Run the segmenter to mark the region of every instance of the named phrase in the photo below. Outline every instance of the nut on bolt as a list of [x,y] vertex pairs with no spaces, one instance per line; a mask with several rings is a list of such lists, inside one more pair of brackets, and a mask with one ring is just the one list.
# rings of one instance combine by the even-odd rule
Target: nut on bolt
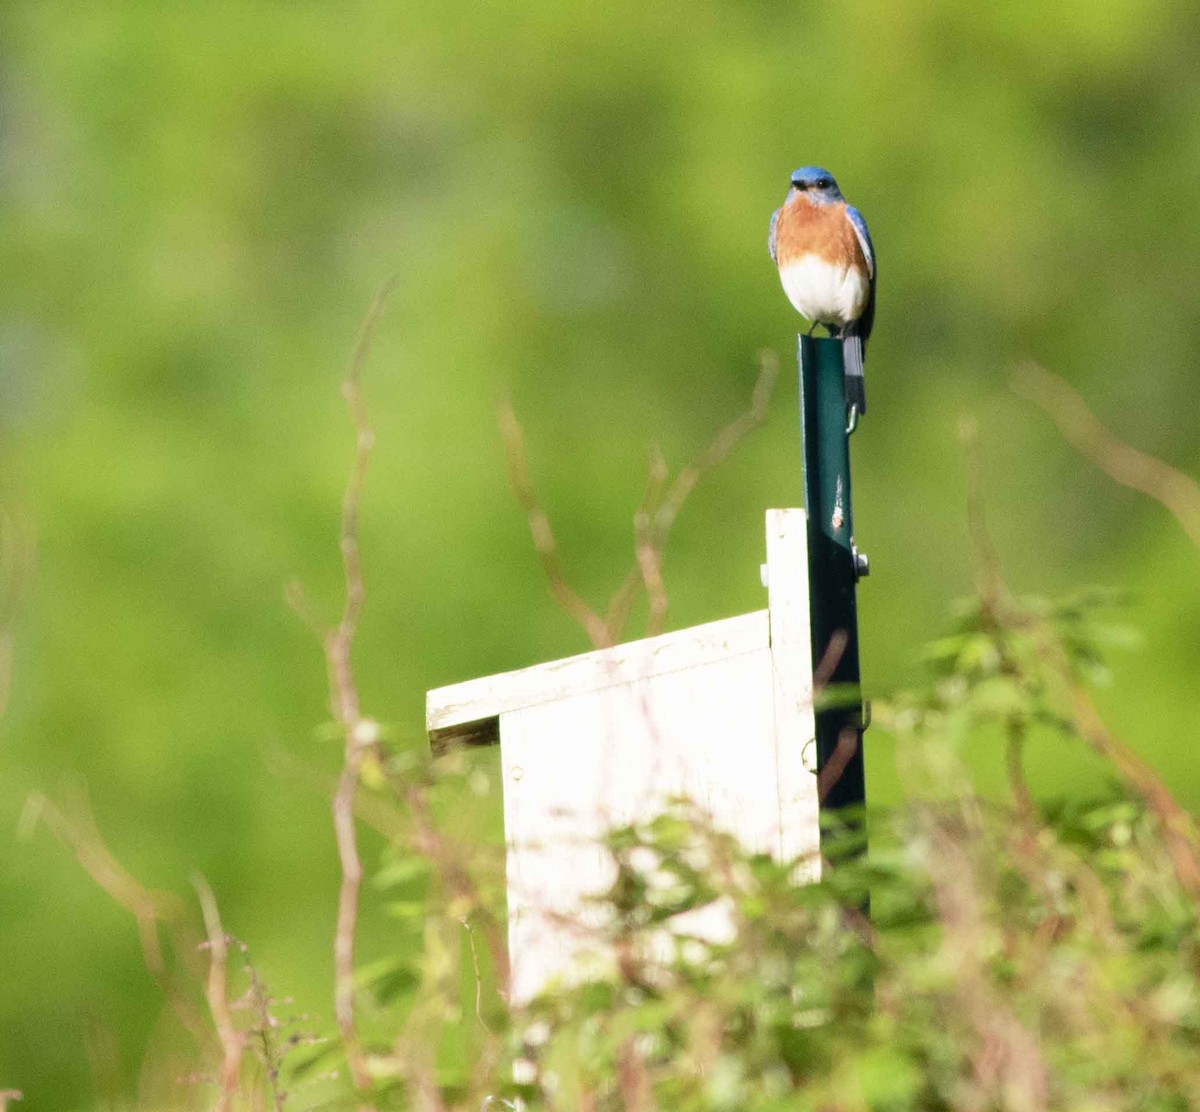
[[870,571],[869,559],[867,555],[859,550],[855,544],[851,541],[851,550],[854,573],[856,580],[865,578],[869,575]]

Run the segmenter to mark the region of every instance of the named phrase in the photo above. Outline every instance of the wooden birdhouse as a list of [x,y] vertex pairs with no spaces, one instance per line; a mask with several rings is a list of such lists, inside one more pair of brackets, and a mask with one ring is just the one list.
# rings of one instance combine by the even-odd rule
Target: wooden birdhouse
[[502,773],[512,1001],[520,1004],[592,952],[596,935],[588,930],[588,900],[611,883],[613,866],[597,840],[609,827],[653,817],[671,797],[687,796],[748,848],[788,860],[806,858],[812,876],[819,870],[817,759],[812,698],[813,664],[805,513],[796,509],[766,512],[766,609],[671,633],[429,691],[426,723],[435,750],[458,744],[499,744]]

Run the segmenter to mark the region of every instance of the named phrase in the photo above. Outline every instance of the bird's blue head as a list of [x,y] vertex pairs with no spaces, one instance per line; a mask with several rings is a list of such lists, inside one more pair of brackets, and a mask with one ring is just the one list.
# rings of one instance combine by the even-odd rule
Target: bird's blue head
[[815,204],[826,204],[842,201],[843,197],[835,180],[829,172],[821,167],[809,166],[795,170],[791,175],[791,189],[793,194],[800,193]]

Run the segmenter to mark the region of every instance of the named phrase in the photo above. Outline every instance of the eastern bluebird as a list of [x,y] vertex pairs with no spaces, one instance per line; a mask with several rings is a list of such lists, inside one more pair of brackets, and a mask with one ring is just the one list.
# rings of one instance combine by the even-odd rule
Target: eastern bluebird
[[865,414],[865,389],[863,381],[863,360],[874,317],[876,281],[875,255],[865,220],[857,210],[846,203],[832,175],[822,168],[809,166],[792,172],[790,190],[783,206],[772,215],[768,243],[770,254],[778,267],[783,288],[790,302],[810,323],[809,334],[818,323],[843,340],[846,371],[847,406]]

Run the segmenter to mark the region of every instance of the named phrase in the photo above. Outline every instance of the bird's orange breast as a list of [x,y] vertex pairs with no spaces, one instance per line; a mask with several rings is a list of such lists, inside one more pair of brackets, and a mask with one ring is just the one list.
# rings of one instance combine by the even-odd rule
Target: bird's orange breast
[[776,253],[779,266],[784,267],[808,254],[834,265],[866,268],[867,262],[854,229],[846,214],[844,203],[816,204],[797,193],[787,201],[780,211],[776,226]]

